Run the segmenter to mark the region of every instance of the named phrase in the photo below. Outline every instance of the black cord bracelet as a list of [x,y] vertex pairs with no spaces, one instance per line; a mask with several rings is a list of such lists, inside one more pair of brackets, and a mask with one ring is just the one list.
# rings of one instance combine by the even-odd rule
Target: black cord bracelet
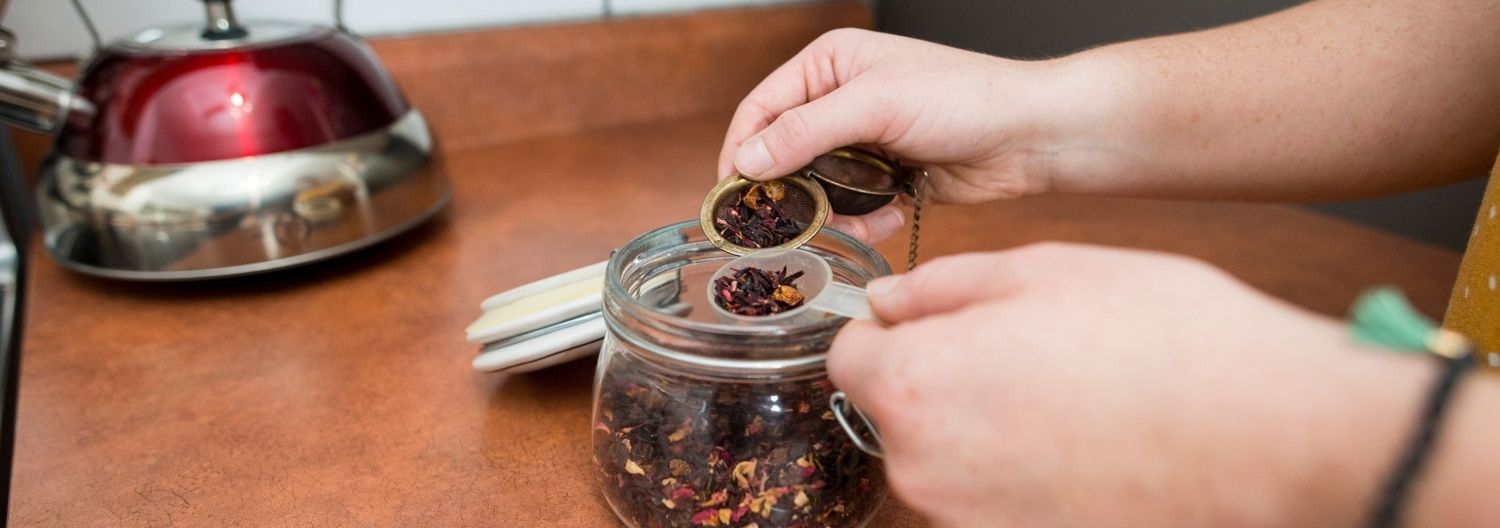
[[1458,383],[1474,364],[1469,354],[1462,354],[1455,357],[1440,357],[1443,362],[1443,368],[1427,399],[1418,427],[1408,442],[1397,466],[1383,486],[1377,508],[1373,513],[1368,526],[1375,528],[1393,528],[1398,526],[1412,486],[1419,477],[1438,438],[1439,430]]

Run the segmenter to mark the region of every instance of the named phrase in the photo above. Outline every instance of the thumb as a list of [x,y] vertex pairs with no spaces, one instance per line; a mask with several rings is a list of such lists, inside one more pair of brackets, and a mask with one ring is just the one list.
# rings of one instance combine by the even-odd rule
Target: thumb
[[1011,257],[1003,252],[995,253],[969,254],[939,258],[922,265],[905,274],[877,278],[866,286],[872,308],[880,320],[893,324],[958,310],[972,304],[1012,295],[1023,286]]
[[855,85],[848,85],[807,103],[783,112],[766,128],[740,145],[733,156],[733,163],[737,171],[751,179],[765,180],[787,175],[805,166],[817,156],[839,147],[860,143],[876,143],[885,126],[880,120],[886,113],[878,111],[871,95]]

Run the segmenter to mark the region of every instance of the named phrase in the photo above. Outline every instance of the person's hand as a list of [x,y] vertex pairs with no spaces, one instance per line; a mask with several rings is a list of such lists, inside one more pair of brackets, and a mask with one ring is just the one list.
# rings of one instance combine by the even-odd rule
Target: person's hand
[[[841,29],[823,35],[770,75],[743,100],[731,121],[719,161],[719,178],[737,171],[755,180],[783,176],[803,167],[818,155],[845,145],[865,145],[928,170],[930,197],[942,203],[974,203],[1038,192],[1047,186],[1049,129],[1039,119],[1056,117],[1040,110],[1039,101],[1069,96],[1048,91],[1046,64],[1011,61],[907,38],[859,30]],[[829,224],[868,242],[884,239],[905,223],[898,207],[890,206],[857,218],[837,217]]]
[[832,382],[871,417],[883,435],[888,481],[904,502],[944,526],[1357,526],[1413,419],[1431,364],[1356,347],[1336,322],[1263,295],[1213,267],[1187,258],[1139,251],[1048,244],[995,253],[939,258],[905,275],[873,282],[869,287],[873,309],[889,326],[853,321],[838,335],[828,356]]

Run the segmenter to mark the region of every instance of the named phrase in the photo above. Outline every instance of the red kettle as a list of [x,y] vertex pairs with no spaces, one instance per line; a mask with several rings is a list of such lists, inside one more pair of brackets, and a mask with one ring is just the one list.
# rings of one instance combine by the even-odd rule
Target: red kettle
[[[84,273],[131,280],[182,280],[239,275],[288,267],[351,251],[405,231],[438,212],[451,197],[451,187],[432,161],[432,138],[421,114],[409,105],[376,57],[360,39],[339,28],[285,23],[242,24],[235,18],[229,0],[205,0],[205,25],[144,31],[96,50],[75,84],[45,73],[9,56],[0,61],[0,121],[56,135],[56,142],[41,171],[37,196],[46,250],[62,265]],[[0,34],[0,53],[11,51],[9,34]]]

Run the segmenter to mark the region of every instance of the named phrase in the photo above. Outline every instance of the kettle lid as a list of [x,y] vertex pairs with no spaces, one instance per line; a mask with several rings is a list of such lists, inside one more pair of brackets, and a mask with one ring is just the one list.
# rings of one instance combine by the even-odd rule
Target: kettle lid
[[329,29],[312,25],[281,22],[258,22],[252,25],[241,24],[235,17],[228,0],[204,0],[206,24],[202,26],[186,26],[146,29],[113,44],[116,48],[136,51],[169,52],[239,49],[286,42],[317,34]]

